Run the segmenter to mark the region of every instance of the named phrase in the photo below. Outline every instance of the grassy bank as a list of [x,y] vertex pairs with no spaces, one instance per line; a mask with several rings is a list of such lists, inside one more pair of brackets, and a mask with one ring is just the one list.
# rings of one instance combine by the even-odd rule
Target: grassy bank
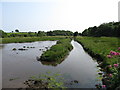
[[102,61],[106,64],[113,64],[117,62],[118,61],[114,58],[112,58],[110,59],[106,57],[112,49],[112,51],[114,51],[118,52],[118,49],[117,49],[120,45],[120,40],[118,38],[108,37],[77,37],[76,39],[78,42],[83,44],[83,47],[87,50],[85,51],[89,51],[87,52],[91,54],[95,57],[99,59],[98,60]]
[[47,51],[42,54],[40,58],[41,61],[46,61],[50,62],[59,61],[63,60],[65,57],[66,56],[67,56],[70,50],[72,50],[73,47],[72,46],[70,42],[71,42],[71,39],[62,39],[58,41],[57,44],[51,47],[50,50]]
[[[103,64],[100,64],[101,68],[102,66],[103,71],[107,72],[107,74],[103,75],[103,80],[102,78],[104,85],[105,83],[107,87],[110,88],[115,88],[119,86],[120,84],[120,74],[119,72],[120,68],[118,67],[119,68],[114,67],[114,65],[120,63],[120,55],[112,55],[110,54],[111,51],[118,52],[116,53],[120,52],[120,50],[118,50],[118,47],[120,47],[120,40],[119,38],[111,37],[77,37],[76,40],[77,41],[82,44],[83,48],[94,58],[95,58]],[[110,55],[112,56],[110,57],[109,57]]]
[[54,40],[56,40],[68,38],[67,36],[45,36],[41,37],[16,37],[4,38],[0,38],[0,40],[3,42],[0,42],[1,43],[17,43],[30,42],[38,41],[42,41],[51,40],[49,41]]

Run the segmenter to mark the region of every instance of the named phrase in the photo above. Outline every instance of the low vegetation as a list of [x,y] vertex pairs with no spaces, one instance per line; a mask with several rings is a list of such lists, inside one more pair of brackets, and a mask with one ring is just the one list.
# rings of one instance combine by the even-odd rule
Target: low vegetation
[[26,88],[32,88],[30,89],[34,88],[35,90],[38,89],[42,89],[49,90],[47,89],[59,90],[63,90],[69,87],[68,86],[68,85],[72,85],[70,86],[80,83],[76,80],[70,80],[72,81],[68,80],[65,80],[64,76],[63,75],[59,73],[54,73],[49,71],[44,74],[33,76],[32,76],[27,80],[23,83],[28,87]]
[[119,38],[107,37],[77,37],[76,40],[77,41],[82,44],[83,48],[92,56],[94,57],[99,61],[100,61],[101,64],[99,65],[101,66],[103,71],[108,73],[102,75],[103,77],[103,84],[105,84],[104,87],[116,89],[114,88],[118,87],[120,84],[120,72],[119,74],[120,66],[119,68],[120,60],[120,48],[118,50],[118,47],[120,47],[120,39]]
[[51,40],[49,41],[54,40],[56,40],[68,38],[67,36],[44,36],[42,37],[18,37],[4,38],[0,38],[0,40],[2,40],[2,42],[0,42],[1,43],[17,43],[30,42],[38,41],[42,41]]
[[29,88],[44,88],[42,89],[46,88],[44,89],[55,88],[62,88],[60,89],[65,88],[64,83],[64,78],[61,77],[61,74],[57,73],[54,74],[50,72],[46,72],[46,74],[42,74],[38,76],[34,76],[30,77],[31,78],[23,83],[28,86],[26,87]]
[[62,39],[58,41],[56,45],[53,46],[48,50],[41,55],[40,60],[43,61],[53,62],[54,61],[60,61],[64,59],[66,55],[67,56],[69,52],[72,48],[73,48],[70,42],[71,42],[71,39]]

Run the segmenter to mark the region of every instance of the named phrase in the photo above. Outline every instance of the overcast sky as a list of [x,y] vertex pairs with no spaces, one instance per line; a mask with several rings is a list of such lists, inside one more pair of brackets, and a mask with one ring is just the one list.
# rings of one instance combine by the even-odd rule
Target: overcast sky
[[1,14],[2,11],[2,16],[0,14],[0,19],[1,20],[0,25],[0,29],[2,29],[7,32],[10,32],[16,30],[14,29],[18,29],[21,31],[37,31],[42,30],[40,31],[57,30],[68,30],[81,32],[88,27],[97,26],[103,23],[115,21],[116,23],[118,20],[118,1],[120,0],[1,0],[0,5],[0,13]]

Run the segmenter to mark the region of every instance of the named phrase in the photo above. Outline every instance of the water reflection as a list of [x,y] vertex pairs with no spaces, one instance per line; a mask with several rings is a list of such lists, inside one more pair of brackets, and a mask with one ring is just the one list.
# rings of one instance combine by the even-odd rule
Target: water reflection
[[4,44],[0,44],[0,49],[4,48],[5,45]]
[[40,61],[42,64],[42,65],[53,66],[55,67],[63,62],[63,60],[61,61],[56,61],[52,62]]
[[[23,89],[24,85],[23,82],[31,76],[34,75],[40,74],[40,73],[45,71],[45,67],[44,69],[36,59],[36,57],[38,57],[44,52],[42,51],[46,51],[46,48],[44,47],[51,47],[51,46],[56,44],[56,41],[41,41],[39,42],[23,43],[14,43],[4,44],[4,48],[0,49],[1,51],[2,49],[2,72],[3,78],[2,76],[3,83],[2,81],[3,88],[18,88],[22,87]],[[22,47],[26,46],[25,48],[29,49],[27,50],[17,50],[20,48],[24,48]],[[16,50],[13,50],[13,48],[16,48]],[[36,47],[34,48],[29,48],[31,47]],[[18,79],[14,79],[15,78],[20,78]],[[38,50],[41,49],[43,50]],[[11,81],[12,78],[13,80]]]
[[[56,44],[56,41],[41,41],[41,42],[23,43],[17,43],[5,44],[4,48],[2,48],[3,54],[3,63],[2,61],[3,67],[2,66],[3,72],[3,78],[2,76],[3,81],[2,86],[3,84],[3,88],[23,88],[24,86],[23,82],[27,80],[30,76],[39,75],[40,75],[46,72],[46,71],[50,71],[54,73],[59,72],[61,73],[64,79],[69,81],[78,80],[79,84],[73,85],[72,87],[68,85],[68,87],[73,88],[94,88],[94,85],[98,82],[96,78],[97,70],[98,70],[96,67],[97,63],[93,61],[93,59],[85,52],[80,44],[74,41],[72,41],[73,49],[65,59],[61,61],[55,62],[54,62],[37,61],[36,58],[36,57],[40,57],[40,56],[43,52],[44,51],[48,49],[44,47],[51,47],[51,46]],[[28,48],[28,50],[22,51],[18,50],[19,48],[23,48],[23,46],[30,47],[36,47],[34,48]],[[11,49],[15,48],[18,49],[14,51]],[[16,79],[14,78],[18,78],[20,79]],[[15,79],[14,81],[11,79]]]
[[64,59],[62,60],[52,62],[42,61],[41,62],[40,57],[36,57],[36,60],[40,62],[40,64],[48,66],[52,66],[55,67],[60,64],[64,61]]

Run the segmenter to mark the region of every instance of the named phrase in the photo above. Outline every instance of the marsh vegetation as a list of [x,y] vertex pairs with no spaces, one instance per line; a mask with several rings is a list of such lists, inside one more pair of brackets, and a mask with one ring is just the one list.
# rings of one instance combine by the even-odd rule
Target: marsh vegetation
[[71,44],[71,39],[63,39],[58,41],[57,40],[57,44],[51,47],[50,50],[47,51],[42,54],[40,58],[41,61],[45,61],[50,62],[59,61],[59,62],[65,58],[67,54],[68,56],[69,53],[72,49],[73,48]]
[[[3,52],[3,87],[12,88],[14,85],[14,88],[23,87],[27,87],[23,85],[27,85],[29,87],[34,87],[36,88],[44,86],[43,88],[66,88],[64,87],[72,88],[76,87],[77,88],[106,88],[110,88],[114,89],[118,87],[119,89],[120,85],[120,71],[119,73],[120,67],[120,33],[119,31],[120,27],[120,23],[118,22],[109,22],[111,23],[106,23],[102,24],[99,26],[90,27],[86,29],[81,33],[62,30],[57,30],[45,32],[44,31],[32,32],[21,32],[18,30],[14,31],[16,32],[7,33],[2,30],[0,30],[0,42],[1,48],[0,48]],[[55,73],[59,71],[61,72],[60,76],[64,78],[66,82],[57,82],[58,79],[55,75],[55,77],[48,76],[47,70],[49,70],[53,73]],[[39,75],[38,74],[42,75],[43,72],[45,76],[46,77],[42,78],[41,77],[37,78],[35,77],[29,80],[29,76]],[[26,80],[25,84],[22,83]],[[70,82],[72,83],[67,83]]]
[[106,74],[101,75],[102,77],[103,84],[105,84],[105,87],[113,89],[115,89],[115,88],[120,86],[120,74],[119,72],[120,68],[119,63],[120,65],[120,39],[117,37],[77,37],[76,40],[77,41],[82,44],[83,47],[92,57],[97,59],[99,63],[99,66],[102,67],[102,71],[106,72]]
[[[101,83],[101,81],[96,78],[99,76],[96,76],[98,72],[98,70],[100,69],[96,68],[97,64],[96,62],[92,60],[92,59],[88,54],[84,52],[83,48],[77,42],[73,41],[71,43],[71,39],[62,39],[58,41],[43,41],[28,43],[14,43],[4,44],[4,48],[2,48],[3,52],[3,76],[3,88],[7,87],[12,88],[14,85],[14,88],[22,87],[22,88],[27,86],[28,87],[35,87],[37,88],[39,84],[43,85],[43,83],[45,87],[48,87],[52,83],[56,83],[55,85],[62,87],[60,83],[63,83],[63,87],[73,88],[75,87],[79,88],[88,87],[95,87],[96,82],[97,83]],[[53,50],[57,50],[56,52],[63,50],[62,48],[64,48],[69,51],[68,52],[64,58],[65,59],[61,59],[61,57],[52,62],[50,60],[49,62],[45,61],[39,61],[38,62],[37,57],[39,57],[46,52],[47,52],[52,49]],[[45,73],[48,71],[50,71],[52,75],[53,74],[55,73],[58,74],[60,73],[60,77],[64,78],[64,80],[60,82],[53,82],[55,78],[56,81],[57,79],[57,77],[53,77],[53,75],[50,76],[54,78],[52,78],[49,80],[46,78],[49,82],[46,82],[46,85],[44,80],[42,80],[42,83],[40,83],[42,78],[38,76],[45,75],[49,77],[49,75]],[[20,48],[27,48],[28,50],[22,50],[24,51],[18,50]],[[35,76],[40,80],[38,80],[29,78]],[[59,45],[63,47],[59,49]],[[26,47],[36,47],[34,48],[28,48]],[[16,48],[16,50],[13,50],[11,49]],[[86,67],[89,67],[89,69],[86,69]],[[24,84],[25,81],[27,81],[28,82]],[[45,48],[47,47],[52,47],[50,48]],[[58,47],[55,46],[58,44]],[[65,46],[63,45],[61,44],[65,44]],[[73,48],[73,49],[70,48],[74,47]],[[7,55],[8,57],[5,56]],[[15,84],[18,83],[17,85]],[[68,54],[69,52],[69,56]],[[83,81],[84,79],[84,83]],[[35,81],[35,85],[34,83]],[[29,82],[29,86],[28,84]]]

